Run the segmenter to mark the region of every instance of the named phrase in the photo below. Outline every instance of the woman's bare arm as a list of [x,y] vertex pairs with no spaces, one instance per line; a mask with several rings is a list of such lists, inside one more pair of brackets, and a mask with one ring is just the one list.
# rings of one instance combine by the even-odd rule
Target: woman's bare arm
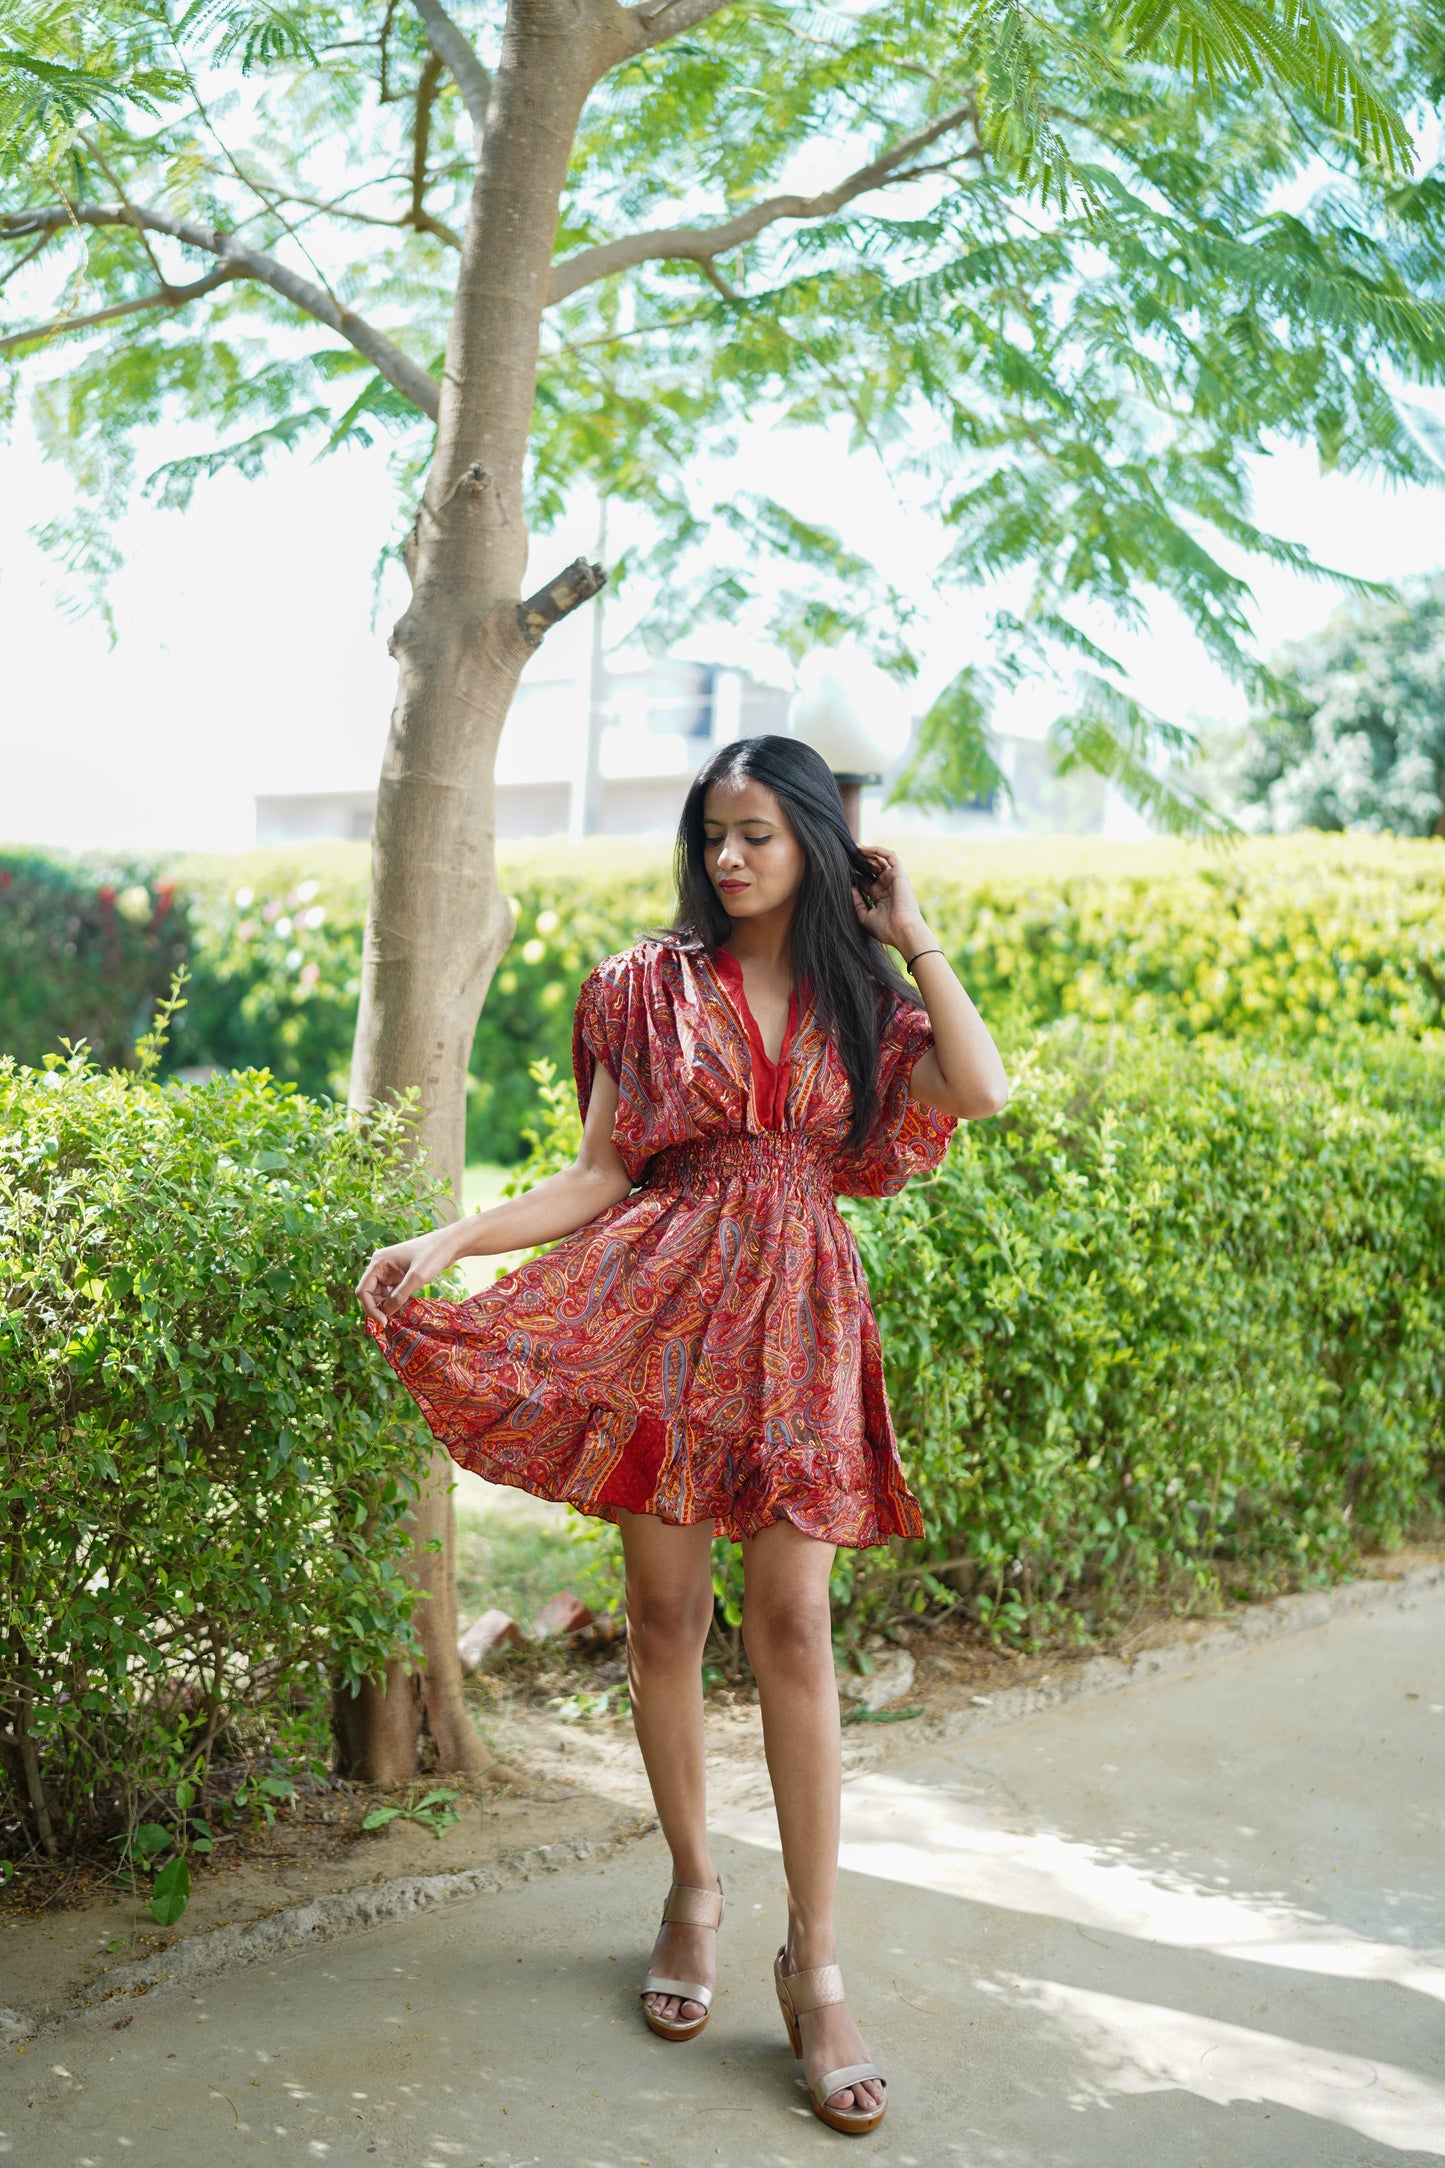
[[[931,952],[918,958],[915,976],[933,1027],[934,1045],[919,1056],[910,1074],[909,1097],[936,1110],[972,1121],[999,1113],[1008,1100],[1008,1083],[1002,1060],[987,1028],[945,955]],[[913,937],[921,940],[925,927]]]
[[523,1195],[377,1252],[370,1260],[355,1291],[365,1314],[376,1322],[387,1323],[418,1290],[440,1277],[462,1257],[530,1248],[568,1235],[625,1197],[634,1185],[611,1140],[619,1090],[607,1069],[597,1065],[582,1140],[574,1163],[535,1185]]
[[963,1119],[981,1119],[1000,1112],[1008,1100],[1008,1084],[1003,1064],[991,1034],[924,919],[911,882],[896,853],[872,845],[861,852],[875,872],[871,896],[866,900],[855,887],[853,893],[858,918],[876,938],[895,947],[905,962],[915,959],[914,978],[928,1011],[935,1043],[913,1063],[908,1096],[930,1108]]

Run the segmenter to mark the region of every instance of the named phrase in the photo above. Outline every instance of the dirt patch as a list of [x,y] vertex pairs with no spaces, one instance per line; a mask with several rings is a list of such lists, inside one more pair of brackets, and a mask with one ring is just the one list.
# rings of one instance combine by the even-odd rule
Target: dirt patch
[[564,1839],[606,1846],[634,1833],[638,1817],[613,1800],[590,1792],[564,1772],[554,1779],[541,1774],[505,1788],[470,1779],[449,1779],[460,1820],[439,1835],[399,1819],[382,1831],[362,1832],[361,1821],[377,1803],[404,1803],[409,1793],[348,1786],[301,1797],[271,1827],[222,1843],[195,1876],[191,1901],[181,1921],[167,1930],[155,1925],[143,1896],[121,1894],[94,1869],[85,1890],[78,1875],[68,1898],[64,1882],[52,1881],[48,1889],[22,1874],[10,1888],[0,1920],[0,1999],[42,2022],[104,1989],[105,1976],[172,1949],[181,1940],[260,1920],[293,1906],[406,1877],[449,1875],[505,1864],[517,1855]]

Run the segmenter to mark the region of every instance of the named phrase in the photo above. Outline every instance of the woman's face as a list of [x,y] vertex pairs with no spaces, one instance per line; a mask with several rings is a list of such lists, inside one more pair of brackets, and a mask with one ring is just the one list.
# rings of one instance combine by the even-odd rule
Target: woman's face
[[801,885],[806,858],[773,792],[752,778],[717,783],[708,790],[704,804],[704,865],[729,917],[735,920],[754,919],[791,904]]

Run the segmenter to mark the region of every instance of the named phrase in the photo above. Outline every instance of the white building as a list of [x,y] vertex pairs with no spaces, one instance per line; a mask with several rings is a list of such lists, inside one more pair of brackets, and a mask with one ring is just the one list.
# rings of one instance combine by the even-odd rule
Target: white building
[[[496,832],[499,839],[609,835],[660,836],[674,833],[688,784],[713,749],[742,736],[786,730],[790,693],[735,669],[664,657],[638,669],[558,676],[524,675],[503,732],[496,764]],[[255,798],[257,844],[281,844],[326,839],[367,839],[372,831],[375,787],[261,794]]]
[[[692,775],[716,747],[747,735],[787,731],[791,691],[759,681],[740,669],[668,657],[632,668],[608,668],[578,640],[554,638],[523,677],[500,740],[496,768],[496,832],[499,839],[555,838],[576,841],[589,834],[669,839],[674,833]],[[994,750],[1014,794],[954,811],[882,806],[907,754],[908,748],[862,796],[862,833],[1115,833],[1123,810],[1102,780],[1090,773],[1058,778],[1042,741],[1009,734],[999,736]],[[366,840],[372,833],[375,785],[264,793],[255,797],[256,843],[286,845],[321,840]]]

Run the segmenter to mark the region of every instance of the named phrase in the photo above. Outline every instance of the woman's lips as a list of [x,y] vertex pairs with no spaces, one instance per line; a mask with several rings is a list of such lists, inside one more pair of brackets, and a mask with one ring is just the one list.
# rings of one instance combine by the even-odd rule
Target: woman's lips
[[718,886],[720,891],[724,893],[732,893],[741,891],[750,884],[746,881],[719,881]]

